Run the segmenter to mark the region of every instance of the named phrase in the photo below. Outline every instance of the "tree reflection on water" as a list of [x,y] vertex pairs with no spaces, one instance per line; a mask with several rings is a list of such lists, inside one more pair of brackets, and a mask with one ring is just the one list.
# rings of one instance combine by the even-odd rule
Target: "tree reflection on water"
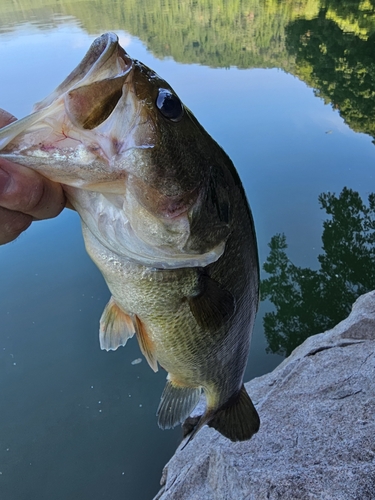
[[[324,99],[326,103],[331,102],[334,109],[338,109],[340,114],[348,125],[355,131],[368,134],[375,138],[375,123],[373,119],[375,107],[375,34],[366,21],[365,11],[356,10],[353,3],[350,17],[348,13],[348,3],[346,10],[336,5],[336,11],[321,9],[318,17],[310,20],[302,19],[292,22],[286,27],[286,47],[289,54],[294,56],[296,65],[294,73],[308,84],[316,89],[316,95]],[[350,25],[348,20],[355,18],[357,24]]]
[[268,0],[206,0],[202,2],[191,0],[130,0],[123,2],[105,0],[18,0],[0,2],[0,27],[3,32],[11,32],[21,22],[27,22],[31,19],[39,20],[39,27],[44,30],[65,23],[67,19],[77,19],[86,32],[96,35],[106,29],[114,31],[123,30],[145,42],[154,55],[159,58],[171,57],[176,61],[187,64],[197,63],[213,67],[266,68],[278,67],[296,76],[315,89],[318,96],[331,103],[353,130],[375,136],[375,123],[373,119],[375,108],[375,0]]
[[268,352],[288,355],[309,336],[330,329],[349,314],[352,304],[358,296],[375,288],[375,192],[368,196],[368,205],[364,204],[358,193],[345,187],[338,197],[331,193],[324,193],[319,196],[319,204],[330,217],[323,223],[322,246],[324,253],[318,256],[320,267],[317,271],[296,266],[288,259],[286,252],[287,246],[285,234],[274,235],[269,244],[270,252],[263,268],[271,276],[261,281],[261,300],[269,299],[275,306],[275,311],[266,313],[263,320],[265,333],[268,344]]

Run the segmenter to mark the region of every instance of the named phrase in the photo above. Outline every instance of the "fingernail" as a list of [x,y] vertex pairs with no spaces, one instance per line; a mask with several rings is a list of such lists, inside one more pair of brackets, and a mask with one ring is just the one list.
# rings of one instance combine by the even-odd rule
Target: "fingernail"
[[10,184],[11,180],[11,176],[4,170],[0,168],[0,195],[6,193]]

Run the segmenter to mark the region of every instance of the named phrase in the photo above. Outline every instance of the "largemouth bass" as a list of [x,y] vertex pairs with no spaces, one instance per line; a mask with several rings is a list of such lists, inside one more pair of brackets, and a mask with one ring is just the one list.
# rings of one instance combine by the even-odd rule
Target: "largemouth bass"
[[208,404],[192,435],[206,423],[233,441],[250,439],[259,427],[259,417],[243,385],[243,376],[249,352],[251,333],[258,304],[259,278],[257,248],[253,220],[240,179],[230,159],[201,126],[166,81],[140,62],[131,58],[119,44],[116,34],[108,33],[96,39],[80,64],[53,93],[36,105],[32,114],[0,130],[0,155],[37,171],[54,181],[62,183],[69,203],[79,213],[87,251],[104,276],[112,295],[100,319],[100,344],[102,349],[115,350],[135,334],[142,352],[153,370],[158,371],[158,364],[168,372],[167,381],[157,413],[159,426],[165,430],[185,421],[196,405],[203,389]]

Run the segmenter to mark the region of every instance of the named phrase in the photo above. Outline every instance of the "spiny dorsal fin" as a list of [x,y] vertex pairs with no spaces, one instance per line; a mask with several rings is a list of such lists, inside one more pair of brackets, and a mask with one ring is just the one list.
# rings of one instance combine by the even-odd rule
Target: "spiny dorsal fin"
[[203,273],[200,279],[201,292],[197,295],[188,299],[191,312],[194,316],[197,322],[202,328],[216,331],[227,322],[233,314],[235,310],[235,301],[233,296],[229,291],[222,288],[219,283],[207,275]]
[[135,332],[135,329],[131,317],[127,314],[118,306],[113,297],[111,297],[102,314],[100,321],[100,330],[99,337],[101,349],[109,351],[110,350],[115,350],[121,346],[125,346],[127,340],[133,336]]
[[199,400],[201,392],[201,388],[194,388],[174,385],[171,380],[167,380],[156,415],[158,416],[158,424],[160,428],[165,429],[172,428],[181,423],[186,419],[197,404]]
[[134,316],[134,323],[137,337],[140,348],[148,363],[155,373],[158,371],[158,367],[157,360],[155,353],[155,348],[154,344],[152,340],[148,334],[145,326],[139,318],[138,316]]

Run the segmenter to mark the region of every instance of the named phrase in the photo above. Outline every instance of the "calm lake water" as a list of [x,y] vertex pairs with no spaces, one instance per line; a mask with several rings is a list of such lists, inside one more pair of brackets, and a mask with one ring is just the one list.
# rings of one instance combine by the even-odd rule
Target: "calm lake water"
[[[6,0],[0,4],[0,106],[20,118],[30,112],[32,105],[50,93],[80,61],[93,39],[104,31],[115,31],[129,54],[147,64],[165,78],[234,162],[243,181],[255,218],[261,265],[268,261],[267,272],[262,271],[264,299],[256,322],[246,380],[269,372],[307,335],[319,332],[346,316],[356,295],[374,287],[374,199],[367,210],[367,199],[374,190],[374,95],[375,54],[374,45],[375,11],[372,2],[300,1],[215,1],[203,2],[171,0],[94,1]],[[99,350],[98,320],[110,295],[102,277],[85,252],[77,214],[66,209],[58,219],[36,223],[14,243],[0,247],[0,500],[100,500],[150,500],[157,491],[162,469],[180,442],[180,430],[162,431],[157,428],[155,413],[165,381],[165,372],[152,373],[133,339],[124,349],[109,353]],[[273,240],[273,255],[269,257],[269,243],[276,234],[284,234],[286,239]]]

